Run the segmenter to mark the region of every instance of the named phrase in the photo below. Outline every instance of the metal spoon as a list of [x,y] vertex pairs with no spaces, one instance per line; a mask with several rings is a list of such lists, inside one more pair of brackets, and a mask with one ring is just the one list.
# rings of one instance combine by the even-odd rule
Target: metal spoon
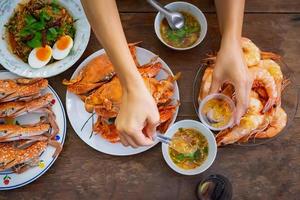
[[183,151],[180,149],[175,146],[177,145],[173,145],[172,139],[168,137],[161,134],[156,134],[155,138],[153,139],[156,139],[161,142],[166,144],[171,148],[178,152],[179,153],[183,154],[187,156],[189,155],[190,156],[194,154],[198,149],[198,147],[197,146],[193,146],[191,147],[189,152]]
[[184,25],[184,18],[182,14],[178,12],[174,12],[169,10],[169,9],[163,7],[161,4],[154,0],[147,0],[150,5],[151,5],[165,16],[169,25],[173,30],[175,29],[179,29],[183,27]]

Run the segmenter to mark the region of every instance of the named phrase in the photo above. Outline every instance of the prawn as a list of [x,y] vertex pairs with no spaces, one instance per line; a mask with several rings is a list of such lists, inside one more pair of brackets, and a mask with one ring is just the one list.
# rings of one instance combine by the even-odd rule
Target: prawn
[[254,131],[263,123],[264,119],[264,115],[262,115],[258,113],[255,114],[251,113],[246,113],[242,118],[239,125],[234,126],[233,128],[224,130],[218,133],[216,137],[217,144],[218,146],[230,144],[234,143],[247,136],[251,135],[253,131]]
[[285,111],[280,107],[278,108],[277,108],[275,113],[270,122],[266,130],[265,130],[261,132],[256,133],[254,137],[257,138],[271,138],[275,136],[286,126],[287,122],[287,115]]
[[209,93],[212,82],[213,68],[211,67],[207,67],[205,71],[202,79],[201,82],[200,93],[199,91],[198,101],[199,101],[206,97]]
[[265,90],[268,96],[268,99],[264,107],[263,112],[264,113],[270,109],[276,102],[276,100],[278,97],[278,95],[275,82],[274,79],[270,73],[265,69],[257,67],[252,67],[248,69],[254,81],[252,87],[255,91],[255,88],[259,88],[263,87]]
[[266,60],[261,60],[258,66],[267,70],[271,74],[274,79],[276,85],[277,95],[278,96],[276,101],[277,105],[281,106],[281,93],[284,88],[289,84],[289,80],[288,79],[284,80],[284,77],[279,64],[278,64],[274,61],[270,59],[264,59]]
[[216,137],[217,142],[218,146],[223,145],[231,144],[241,140],[241,139],[246,138],[252,134],[264,121],[264,115],[260,114],[260,113],[263,108],[263,106],[259,99],[258,100],[257,95],[253,90],[250,95],[250,99],[249,106],[246,113],[241,119],[240,124],[233,127],[234,128],[224,130],[218,133]]
[[244,37],[242,37],[241,42],[242,48],[244,55],[245,61],[248,67],[251,67],[257,65],[261,59],[261,52],[259,48],[249,39]]

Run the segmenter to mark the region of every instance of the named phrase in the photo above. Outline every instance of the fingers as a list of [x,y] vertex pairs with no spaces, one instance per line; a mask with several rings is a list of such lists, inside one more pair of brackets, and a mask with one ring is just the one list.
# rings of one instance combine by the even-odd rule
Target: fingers
[[217,78],[214,74],[212,82],[210,89],[210,93],[209,91],[210,94],[216,93],[218,92],[220,88],[222,83],[221,82],[219,79],[220,78]]
[[147,123],[144,129],[145,129],[145,133],[148,138],[152,138],[153,136],[156,132],[156,128],[159,124],[159,115],[157,118],[153,118],[149,117],[147,121]]
[[133,148],[138,148],[139,146],[139,145],[135,143],[135,142],[129,135],[125,135],[125,137],[130,147],[131,146]]
[[236,94],[237,104],[235,116],[235,124],[239,124],[240,122],[241,117],[244,115],[247,109],[249,102],[249,95],[251,88],[248,83],[244,83],[246,84],[245,87],[242,85],[240,85],[236,86]]
[[134,142],[136,145],[141,146],[149,146],[153,144],[154,143],[153,140],[145,136],[142,131],[141,131],[137,133],[132,136],[131,138]]
[[126,138],[121,134],[119,134],[120,140],[120,141],[125,147],[129,146],[129,144]]
[[[153,144],[154,143],[153,140],[145,136],[142,131],[122,131],[119,136],[120,138],[121,143],[125,146],[130,146],[134,148],[138,148],[140,146],[148,146]],[[155,125],[154,127],[156,127]],[[152,129],[151,127],[150,129]],[[154,129],[155,131],[155,128]]]

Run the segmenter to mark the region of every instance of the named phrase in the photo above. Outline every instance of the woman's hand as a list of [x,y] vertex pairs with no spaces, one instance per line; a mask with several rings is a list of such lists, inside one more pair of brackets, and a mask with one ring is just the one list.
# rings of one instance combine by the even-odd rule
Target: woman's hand
[[139,146],[145,146],[153,144],[152,136],[155,134],[156,128],[159,122],[159,115],[157,107],[155,102],[153,98],[147,89],[142,81],[141,83],[137,84],[133,90],[127,88],[123,90],[122,102],[120,110],[115,123],[120,135],[121,143],[125,146],[131,146],[135,148]]
[[213,75],[213,79],[210,93],[216,93],[220,88],[222,84],[226,81],[228,81],[234,85],[236,94],[237,104],[235,116],[235,123],[239,124],[241,118],[244,114],[248,106],[249,100],[249,95],[251,88],[252,82],[248,72],[248,68],[245,62],[241,46],[239,39],[229,39],[223,38],[222,40],[221,47],[218,53],[216,61],[215,69]]

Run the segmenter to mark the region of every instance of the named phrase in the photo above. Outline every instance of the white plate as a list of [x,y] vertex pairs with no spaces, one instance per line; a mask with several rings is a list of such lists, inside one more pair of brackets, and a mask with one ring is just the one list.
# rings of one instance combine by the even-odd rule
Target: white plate
[[165,136],[172,138],[174,134],[178,131],[179,128],[192,128],[197,130],[203,134],[206,138],[208,142],[208,156],[206,160],[198,167],[194,169],[188,170],[183,169],[178,167],[171,159],[170,155],[169,154],[169,146],[166,144],[162,143],[162,150],[163,156],[166,162],[169,166],[171,168],[178,173],[185,175],[194,175],[202,173],[210,167],[214,161],[216,157],[217,151],[217,146],[215,138],[213,133],[204,125],[201,122],[193,120],[182,120],[177,122],[170,127],[165,134]]
[[[18,188],[26,185],[32,182],[38,178],[46,172],[52,165],[55,161],[57,157],[52,159],[52,155],[54,154],[55,148],[49,145],[41,156],[39,166],[31,168],[28,170],[20,174],[12,173],[14,172],[8,171],[0,172],[0,190],[8,190]],[[63,145],[65,139],[66,133],[66,118],[65,113],[62,102],[60,101],[59,97],[50,85],[41,93],[52,93],[54,97],[56,103],[51,107],[56,116],[56,121],[59,127],[60,131],[55,139]],[[40,114],[27,114],[16,118],[21,124],[39,122]],[[14,79],[19,77],[6,71],[1,70],[0,73],[0,79]]]
[[12,72],[21,76],[28,77],[49,77],[54,76],[61,73],[69,68],[80,58],[87,46],[89,40],[90,34],[90,26],[86,18],[84,11],[80,2],[80,0],[67,0],[59,1],[59,3],[69,11],[73,18],[78,20],[75,23],[76,33],[74,41],[74,45],[70,53],[67,57],[62,60],[58,61],[38,69],[31,68],[28,64],[24,62],[10,51],[9,46],[6,40],[6,29],[4,26],[9,20],[13,13],[15,8],[19,3],[25,1],[19,0],[0,0],[0,14],[1,18],[0,23],[0,64],[8,70]]
[[[91,115],[91,114],[85,111],[84,104],[77,95],[67,91],[66,98],[66,107],[68,116],[71,124],[73,128],[79,137],[87,144],[93,148],[101,152],[112,155],[120,156],[124,156],[137,154],[146,151],[158,143],[148,147],[141,147],[136,149],[129,147],[125,147],[120,143],[111,143],[102,138],[100,135],[94,135],[90,138],[91,133],[92,129],[92,120],[89,120],[83,130],[81,131],[83,125]],[[137,57],[140,64],[144,64],[150,61],[155,55],[151,52],[143,48],[137,47]],[[75,78],[81,69],[89,62],[95,57],[105,53],[103,49],[92,54],[81,63],[72,76],[72,78]],[[179,92],[177,83],[175,83],[174,86],[175,87],[173,99],[180,101],[179,100]],[[168,66],[161,58],[157,59],[163,64],[163,68],[173,75],[172,71]],[[162,79],[167,78],[168,74],[162,70],[157,76],[158,79]],[[171,124],[172,125],[177,117],[178,109],[177,108]],[[93,118],[96,120],[96,116]]]

